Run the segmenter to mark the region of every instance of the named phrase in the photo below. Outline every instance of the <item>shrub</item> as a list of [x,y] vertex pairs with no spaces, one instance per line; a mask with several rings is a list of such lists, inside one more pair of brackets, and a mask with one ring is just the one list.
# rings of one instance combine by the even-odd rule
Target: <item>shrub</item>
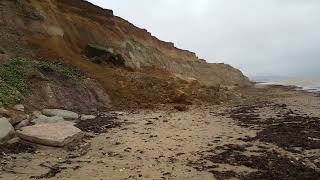
[[21,92],[26,92],[28,89],[28,83],[26,77],[27,72],[31,70],[30,69],[29,64],[25,61],[21,59],[17,58],[13,59],[12,59],[5,63],[1,65],[0,66],[0,76],[2,80],[3,81],[8,85],[17,90]]

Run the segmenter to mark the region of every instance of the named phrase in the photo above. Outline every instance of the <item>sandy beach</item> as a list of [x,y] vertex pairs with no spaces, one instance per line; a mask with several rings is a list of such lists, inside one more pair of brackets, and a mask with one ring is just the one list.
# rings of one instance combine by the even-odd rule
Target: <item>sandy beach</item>
[[0,0],[0,180],[33,180],[37,179],[68,180],[272,180],[320,180],[320,74],[319,31],[320,3],[315,1],[253,1],[241,2],[217,0],[189,1],[154,1],[60,0]]
[[0,179],[100,179],[106,180],[111,179],[268,179],[320,179],[320,147],[319,118],[320,96],[315,94],[278,86],[260,86],[252,88],[239,90],[245,98],[219,105],[207,105],[196,106],[190,105],[186,111],[178,111],[171,105],[164,105],[151,110],[144,109],[111,113],[102,119],[90,122],[92,124],[82,124],[88,134],[86,139],[62,150],[60,149],[33,145],[26,143],[12,144],[17,148],[4,147],[1,157],[1,164]]

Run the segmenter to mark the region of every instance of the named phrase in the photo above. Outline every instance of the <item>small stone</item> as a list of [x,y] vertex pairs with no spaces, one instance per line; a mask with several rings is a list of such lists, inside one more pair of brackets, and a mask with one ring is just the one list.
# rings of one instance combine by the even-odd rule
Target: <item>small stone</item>
[[88,120],[96,119],[97,116],[91,115],[81,115],[81,118],[79,118],[83,121]]
[[16,128],[14,129],[19,129],[23,127],[27,126],[31,123],[30,119],[27,119],[22,121],[14,127]]
[[9,120],[12,125],[16,125],[25,120],[27,120],[31,117],[30,116],[26,114],[19,112],[21,113],[13,113],[11,114],[11,118]]

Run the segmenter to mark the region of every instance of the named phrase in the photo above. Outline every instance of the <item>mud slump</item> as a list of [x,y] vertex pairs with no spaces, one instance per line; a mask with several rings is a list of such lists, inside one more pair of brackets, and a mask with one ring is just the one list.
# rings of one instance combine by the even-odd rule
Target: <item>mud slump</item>
[[[316,117],[310,117],[309,115],[290,109],[284,104],[275,104],[267,102],[260,102],[253,105],[248,105],[238,106],[230,109],[224,113],[220,114],[233,120],[241,127],[257,129],[258,132],[256,136],[239,139],[244,145],[229,144],[217,147],[208,151],[200,152],[201,157],[198,161],[189,163],[189,165],[200,171],[206,171],[211,173],[218,179],[226,179],[235,178],[247,180],[266,179],[270,180],[277,179],[283,180],[292,179],[301,179],[316,180],[320,179],[319,163],[313,162],[313,159],[320,159],[320,155],[311,156],[312,158],[304,156],[307,150],[315,151],[319,151],[320,147],[320,118]],[[287,151],[290,156],[286,156],[270,146],[266,147],[256,145],[260,143],[265,144],[272,144],[277,146],[285,152]],[[305,162],[312,162],[313,166],[307,163]],[[263,112],[269,112],[269,114],[263,114]],[[254,145],[254,148],[249,148]]]

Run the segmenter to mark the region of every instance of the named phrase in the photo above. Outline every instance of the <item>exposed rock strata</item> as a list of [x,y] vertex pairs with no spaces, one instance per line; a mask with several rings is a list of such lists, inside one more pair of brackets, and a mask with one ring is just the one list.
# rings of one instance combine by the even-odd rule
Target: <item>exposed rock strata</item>
[[207,85],[215,85],[219,84],[228,85],[249,85],[249,80],[240,71],[235,69],[228,65],[220,64],[210,64],[198,58],[195,53],[188,51],[176,48],[173,43],[164,42],[151,35],[148,31],[139,28],[119,17],[113,15],[113,11],[100,8],[82,0],[49,0],[45,1],[35,0],[22,0],[20,1],[1,1],[0,6],[0,17],[2,17],[0,34],[6,34],[6,36],[0,36],[0,41],[7,43],[2,49],[10,55],[16,54],[17,49],[15,46],[19,41],[19,49],[23,51],[19,54],[32,54],[38,56],[60,58],[89,72],[94,74],[94,69],[90,67],[91,65],[83,61],[82,53],[86,46],[91,43],[100,45],[113,50],[116,54],[120,54],[124,57],[126,66],[134,69],[147,68],[151,68],[162,69],[186,78],[195,78],[201,83]]

